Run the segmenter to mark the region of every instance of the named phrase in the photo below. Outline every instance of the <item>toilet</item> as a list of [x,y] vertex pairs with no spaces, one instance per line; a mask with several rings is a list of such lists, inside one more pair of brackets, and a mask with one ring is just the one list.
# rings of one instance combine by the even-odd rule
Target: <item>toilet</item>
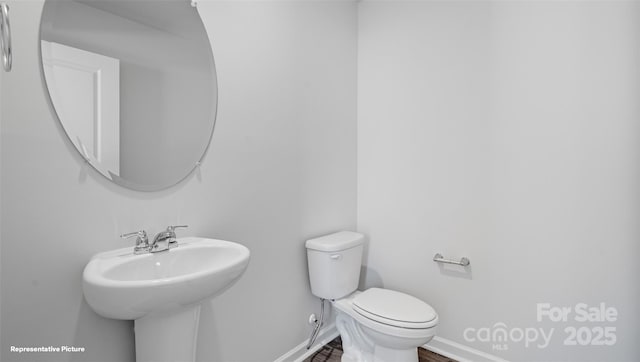
[[431,340],[435,334],[438,321],[438,315],[431,306],[419,299],[407,294],[387,289],[371,288],[364,291],[357,291],[363,254],[364,235],[354,232],[342,231],[306,241],[310,283],[312,293],[319,298],[330,300],[336,315],[336,327],[341,337],[343,349],[342,362],[418,362],[417,348]]

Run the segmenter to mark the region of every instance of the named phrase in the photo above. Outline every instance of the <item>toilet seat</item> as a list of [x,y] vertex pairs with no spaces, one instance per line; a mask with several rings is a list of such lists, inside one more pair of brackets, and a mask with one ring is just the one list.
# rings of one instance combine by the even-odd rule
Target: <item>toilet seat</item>
[[438,320],[437,315],[433,308],[426,303],[412,296],[399,292],[391,290],[378,288],[371,288],[355,296],[353,300],[352,305],[355,312],[369,320],[386,325],[399,328],[414,329],[425,329],[433,327],[437,324]]

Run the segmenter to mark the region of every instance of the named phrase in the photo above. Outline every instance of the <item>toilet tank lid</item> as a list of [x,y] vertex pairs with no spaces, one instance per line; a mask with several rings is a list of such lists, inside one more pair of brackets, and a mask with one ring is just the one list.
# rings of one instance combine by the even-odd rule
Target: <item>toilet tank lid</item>
[[352,248],[359,245],[362,245],[364,241],[364,235],[356,232],[346,231],[342,231],[312,239],[306,241],[306,248],[309,249],[326,252],[331,252],[340,251]]

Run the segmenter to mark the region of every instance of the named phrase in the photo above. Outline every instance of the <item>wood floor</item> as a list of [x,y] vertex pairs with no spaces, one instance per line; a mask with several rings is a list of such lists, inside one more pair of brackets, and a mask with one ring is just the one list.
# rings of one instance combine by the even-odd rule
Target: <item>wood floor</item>
[[[342,353],[342,343],[340,337],[337,337],[318,351],[313,355],[304,360],[304,362],[340,362]],[[418,348],[418,352],[419,362],[458,362],[454,360],[435,353],[422,348]]]

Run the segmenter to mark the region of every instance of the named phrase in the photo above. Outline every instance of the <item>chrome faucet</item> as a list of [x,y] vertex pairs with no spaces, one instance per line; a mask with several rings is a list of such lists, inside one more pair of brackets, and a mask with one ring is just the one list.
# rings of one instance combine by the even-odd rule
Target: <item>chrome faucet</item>
[[155,236],[153,242],[149,243],[148,237],[146,231],[142,230],[134,232],[123,234],[119,237],[126,238],[136,237],[136,243],[134,249],[134,254],[138,255],[141,254],[165,251],[178,246],[178,243],[176,239],[175,228],[185,228],[189,226],[185,225],[178,225],[176,226],[168,226],[166,230],[159,233]]
[[177,243],[175,229],[180,228],[187,228],[189,225],[177,225],[175,226],[168,226],[166,230],[159,233],[155,236],[153,241],[149,246],[149,251],[151,253],[164,251],[178,246],[178,241]]

